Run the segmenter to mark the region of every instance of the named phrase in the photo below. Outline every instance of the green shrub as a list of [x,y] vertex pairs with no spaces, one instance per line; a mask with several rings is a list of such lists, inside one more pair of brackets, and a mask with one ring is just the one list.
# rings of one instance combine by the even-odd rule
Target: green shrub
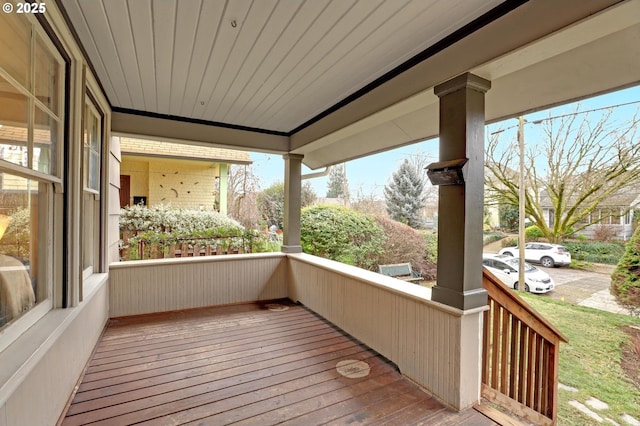
[[433,264],[437,264],[438,250],[438,235],[436,232],[422,231],[422,233],[426,243],[426,254],[425,258],[428,263]]
[[617,242],[605,242],[583,241],[566,241],[562,244],[568,249],[571,254],[573,259],[596,263],[612,264],[616,265],[625,252],[625,248],[624,244]]
[[525,236],[526,240],[531,241],[537,241],[544,236],[543,232],[540,230],[538,226],[534,225],[530,226],[525,229]]
[[332,206],[316,206],[303,209],[301,215],[301,244],[304,252],[371,270],[377,270],[378,259],[383,250],[385,236],[382,228],[372,216],[353,211],[345,208]]
[[498,241],[505,237],[505,234],[501,232],[485,232],[483,235],[483,245],[486,245],[496,241]]
[[386,217],[378,216],[375,219],[382,228],[386,238],[383,247],[383,252],[379,255],[378,264],[384,264],[411,263],[413,269],[421,272],[422,276],[429,280],[434,279],[435,261],[430,260],[435,258],[431,252],[432,247],[428,247],[428,243],[422,232],[415,230],[409,226]]
[[626,308],[637,314],[640,314],[640,227],[636,229],[630,241],[627,243],[625,252],[618,264],[612,275],[611,288],[611,292],[619,303]]
[[503,248],[506,247],[513,247],[518,245],[518,239],[516,238],[510,237],[502,240],[501,245]]

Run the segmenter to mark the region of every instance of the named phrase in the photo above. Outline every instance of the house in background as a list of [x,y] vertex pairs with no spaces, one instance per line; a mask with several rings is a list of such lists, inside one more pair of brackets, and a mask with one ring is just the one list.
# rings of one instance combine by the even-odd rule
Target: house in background
[[120,207],[135,204],[141,204],[149,206],[164,204],[187,209],[214,210],[227,215],[227,179],[230,164],[251,164],[249,152],[201,146],[192,146],[178,143],[121,137],[120,144],[122,159],[120,171]]
[[[597,206],[588,216],[586,221],[577,224],[576,228],[582,226],[589,225],[576,233],[591,239],[599,239],[605,237],[627,241],[632,235],[634,230],[633,223],[634,210],[639,208],[640,200],[640,193],[636,190],[627,190],[627,191],[611,196]],[[554,211],[553,206],[549,197],[545,192],[541,196],[540,204],[543,210],[544,217],[548,224],[552,227],[554,219]]]

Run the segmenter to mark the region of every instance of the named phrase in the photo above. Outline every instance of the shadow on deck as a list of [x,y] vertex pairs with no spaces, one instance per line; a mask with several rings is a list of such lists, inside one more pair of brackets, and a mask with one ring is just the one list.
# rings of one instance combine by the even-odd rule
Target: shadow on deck
[[[277,304],[247,304],[125,318],[111,320],[88,365],[85,374],[61,423],[66,426],[90,423],[116,425],[138,423],[164,425],[190,424],[217,425],[234,423],[264,425],[280,423],[305,425],[320,424],[366,424],[495,425],[493,421],[472,408],[458,413],[447,408],[401,375],[393,364],[325,320],[301,306],[284,301]],[[336,367],[340,361],[354,360],[341,369],[343,376]],[[355,361],[365,361],[368,371]]]

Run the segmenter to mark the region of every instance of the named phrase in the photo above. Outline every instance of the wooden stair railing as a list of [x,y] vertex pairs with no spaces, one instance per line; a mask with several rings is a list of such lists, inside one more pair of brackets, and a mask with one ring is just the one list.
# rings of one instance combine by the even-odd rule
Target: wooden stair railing
[[510,411],[515,414],[540,425],[555,425],[557,420],[558,402],[558,375],[560,342],[568,342],[567,338],[512,290],[504,284],[490,272],[484,269],[483,274],[483,287],[488,291],[489,309],[484,314],[482,387],[482,397]]

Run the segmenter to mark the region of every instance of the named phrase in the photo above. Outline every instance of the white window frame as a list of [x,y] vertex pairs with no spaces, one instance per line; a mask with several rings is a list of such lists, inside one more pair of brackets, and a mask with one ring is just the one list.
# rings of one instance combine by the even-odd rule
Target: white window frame
[[[0,172],[32,180],[40,183],[38,191],[42,192],[39,199],[38,210],[38,284],[39,293],[45,297],[36,305],[0,331],[0,353],[44,316],[53,309],[57,294],[61,289],[62,283],[59,277],[59,267],[56,263],[60,257],[54,254],[54,247],[59,247],[62,240],[62,233],[53,230],[63,229],[64,218],[62,216],[63,193],[62,189],[63,157],[65,150],[64,128],[65,120],[65,94],[68,89],[65,85],[66,66],[65,61],[44,30],[33,16],[27,15],[27,20],[31,27],[30,48],[30,87],[25,87],[0,67],[0,76],[28,99],[28,156],[27,167],[0,159]],[[55,170],[55,175],[44,173],[33,169],[35,112],[37,108],[45,112],[57,122],[56,146],[51,162]],[[58,90],[56,114],[37,98],[35,91],[36,55],[36,40],[41,42],[58,64],[59,69],[57,85]]]
[[[102,176],[105,139],[105,115],[101,110],[99,105],[89,88],[85,86],[85,93],[83,107],[82,144],[83,153],[82,158],[82,184],[83,188],[82,197],[82,230],[83,234],[82,243],[83,283],[87,281],[91,275],[100,271],[101,247],[101,198],[103,187]],[[99,140],[98,152],[92,150],[91,144],[86,144],[86,134],[89,121],[89,114],[93,114],[97,120],[99,127],[97,133]],[[92,170],[90,168],[92,151],[98,155],[98,168],[97,179],[98,189],[92,188],[88,184]],[[90,249],[92,258],[89,265],[85,265],[86,249]],[[92,221],[91,229],[86,228],[88,219]],[[87,208],[88,203],[92,203],[91,207]],[[84,244],[91,244],[89,248]],[[91,234],[87,236],[87,230]],[[89,150],[87,155],[85,150]]]

